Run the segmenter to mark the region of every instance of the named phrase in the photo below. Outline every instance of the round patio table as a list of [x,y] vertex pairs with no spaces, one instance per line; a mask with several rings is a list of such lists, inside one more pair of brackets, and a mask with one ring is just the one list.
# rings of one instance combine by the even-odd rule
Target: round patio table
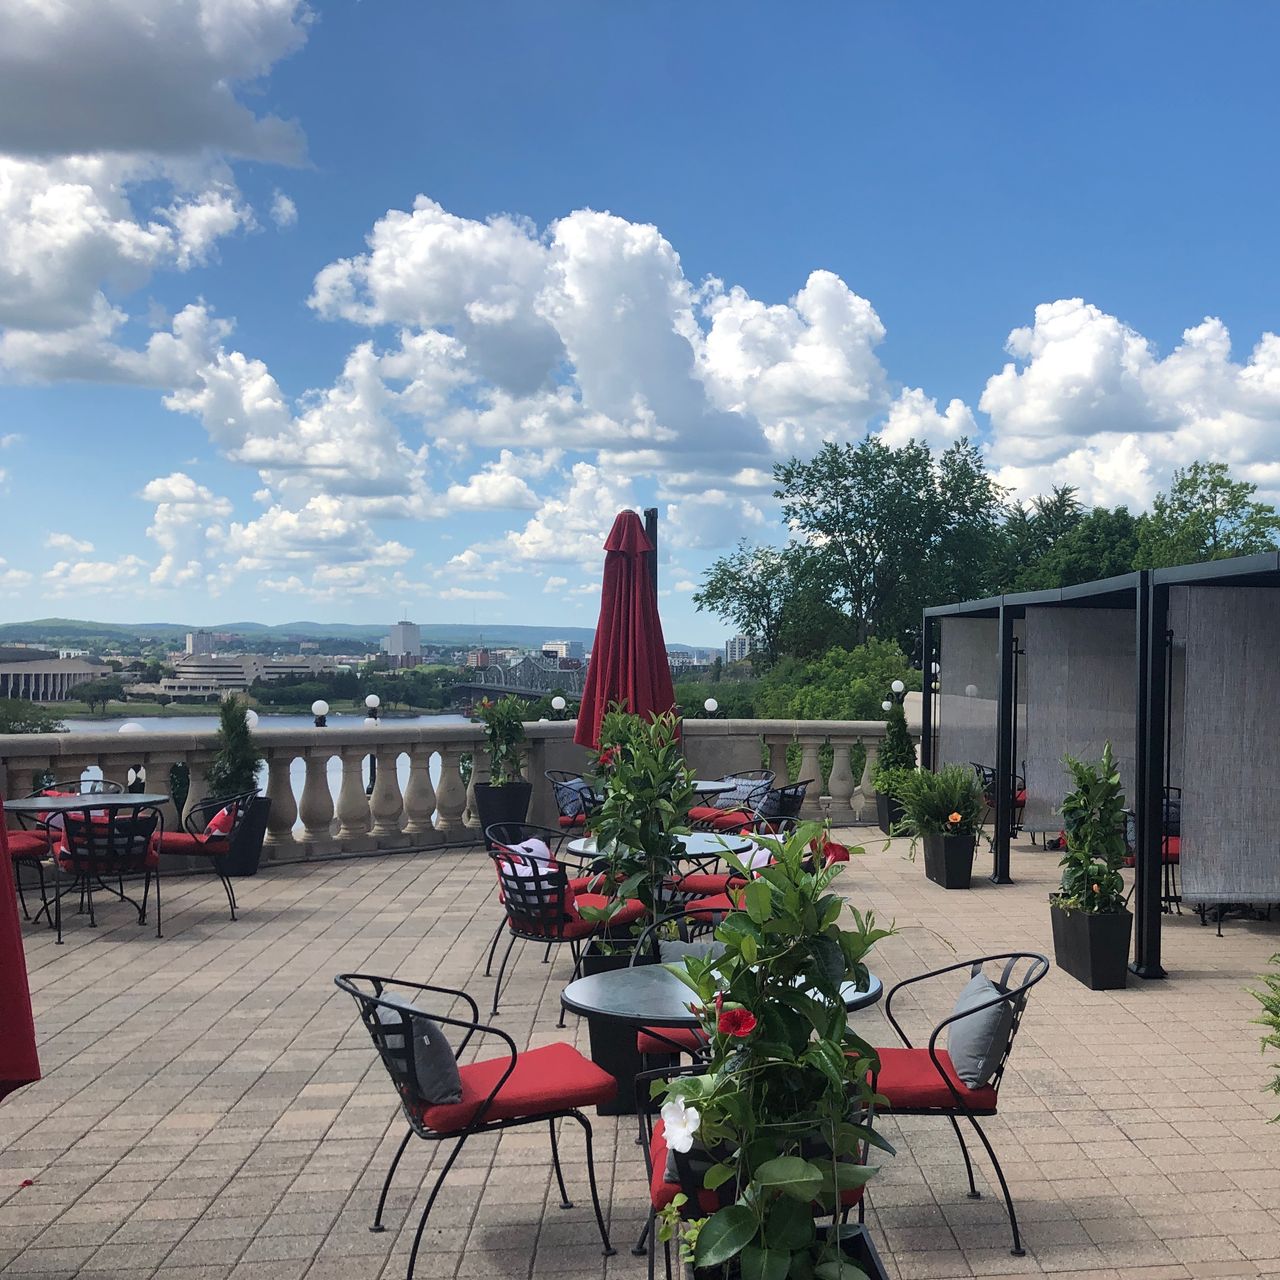
[[[710,832],[696,832],[676,837],[683,847],[685,856],[694,859],[714,858],[726,852],[740,855],[750,852],[754,845],[753,841],[743,836]],[[567,843],[566,848],[572,854],[589,857],[596,856],[599,850],[593,837],[577,837]]]
[[724,780],[694,780],[693,785],[695,797],[700,798],[711,798],[732,790],[739,785],[737,782]]
[[3,805],[4,811],[21,815],[51,814],[90,810],[116,810],[161,805],[170,801],[170,795],[157,793],[116,793],[112,792],[62,796],[32,796],[5,800]]

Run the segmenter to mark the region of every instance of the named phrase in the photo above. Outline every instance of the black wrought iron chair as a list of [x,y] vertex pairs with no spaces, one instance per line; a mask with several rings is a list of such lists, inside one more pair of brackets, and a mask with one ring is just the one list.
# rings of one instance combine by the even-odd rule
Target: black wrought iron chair
[[[637,939],[629,961],[630,965],[668,961],[670,953],[663,943],[692,944],[712,943],[718,916],[716,912],[696,908],[684,909],[661,916],[643,930]],[[665,1028],[647,1027],[637,1032],[637,1050],[647,1065],[650,1058],[671,1056],[686,1053],[696,1058],[701,1056],[708,1042],[700,1028],[670,1027]]]
[[760,834],[776,834],[779,830],[779,820],[786,819],[798,820],[807,795],[807,790],[814,780],[806,779],[776,787],[770,787],[760,802],[754,814],[750,829]]
[[[158,839],[163,830],[163,815],[155,805],[139,805],[96,812],[89,806],[84,810],[62,812],[61,841],[54,846],[53,863],[55,870],[53,890],[54,913],[58,944],[62,943],[62,897],[79,889],[82,907],[87,909],[91,928],[97,926],[94,904],[95,887],[131,904],[138,913],[138,924],[145,924],[151,884],[155,883],[156,937],[162,937],[161,904]],[[141,904],[124,891],[124,876],[144,875],[143,895]],[[71,877],[70,887],[62,889],[63,875]],[[114,889],[107,881],[116,880]]]
[[232,921],[236,920],[237,903],[233,884],[225,869],[225,863],[259,793],[255,791],[232,796],[205,800],[192,807],[184,821],[185,831],[160,834],[158,848],[161,855],[206,858],[221,881],[228,900]]
[[[875,1079],[875,1090],[887,1100],[887,1111],[895,1115],[944,1115],[949,1121],[961,1148],[969,1184],[969,1198],[981,1198],[974,1180],[973,1166],[957,1120],[967,1118],[988,1154],[1004,1197],[1013,1240],[1012,1255],[1024,1256],[1014,1203],[994,1148],[980,1125],[979,1117],[997,1115],[999,1088],[1022,1017],[1028,993],[1049,971],[1049,959],[1037,953],[1014,952],[962,961],[900,981],[885,996],[884,1013],[904,1046],[878,1049],[881,1067]],[[920,983],[967,969],[974,976],[990,964],[1000,968],[993,982],[998,994],[984,1002],[952,1014],[933,1027],[926,1047],[914,1047],[894,1013],[894,1001],[901,991]],[[947,1050],[939,1047],[939,1039],[948,1028],[961,1019],[1003,1004],[1010,1008],[1007,1039],[989,1082],[975,1089],[960,1079]]]
[[695,831],[736,832],[750,825],[753,815],[765,798],[776,777],[771,769],[737,771],[723,776],[719,781],[732,783],[733,787],[712,797],[710,803],[691,807],[689,814],[690,828]]
[[[974,771],[982,788],[982,795],[984,810],[980,825],[984,825],[993,817],[995,808],[996,770],[992,767],[975,762],[970,762],[970,766]],[[1020,831],[1027,798],[1027,786],[1025,778],[1022,774],[1016,774],[1013,807],[1013,823],[1011,835]],[[1031,840],[1035,844],[1035,833],[1031,832]]]
[[602,799],[586,781],[583,775],[561,770],[546,771],[544,775],[552,785],[559,817],[559,825],[566,830],[585,829],[590,813],[600,806]]
[[[594,1165],[592,1126],[580,1109],[614,1100],[618,1083],[566,1042],[518,1052],[511,1035],[479,1021],[477,1003],[466,991],[367,974],[351,973],[335,976],[335,985],[355,999],[361,1020],[398,1092],[408,1128],[395,1154],[383,1184],[371,1231],[384,1232],[383,1214],[393,1177],[412,1137],[453,1144],[433,1183],[415,1233],[405,1277],[412,1280],[428,1219],[445,1179],[469,1138],[522,1125],[546,1123],[550,1135],[552,1162],[564,1209],[571,1208],[561,1166],[556,1131],[557,1120],[572,1118],[582,1126],[586,1141],[587,1169],[595,1216],[606,1257],[614,1254],[600,1201]],[[417,1052],[419,1041],[441,1035],[447,1040],[457,1066],[461,1100],[442,1103],[430,1101],[431,1083],[419,1078]],[[496,1036],[502,1043],[503,1053],[497,1057],[461,1062],[475,1037]],[[450,1016],[459,1003],[466,1007],[464,1016]],[[430,996],[430,1010],[415,1004]]]

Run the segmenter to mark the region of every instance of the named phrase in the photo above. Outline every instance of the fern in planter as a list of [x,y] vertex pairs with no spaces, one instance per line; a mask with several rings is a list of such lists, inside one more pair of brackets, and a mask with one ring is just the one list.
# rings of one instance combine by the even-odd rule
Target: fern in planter
[[[1280,1052],[1280,953],[1271,958],[1272,969],[1261,977],[1267,990],[1251,992],[1263,1007],[1263,1013],[1256,1021],[1269,1030],[1262,1040],[1262,1051],[1275,1050]],[[1280,1095],[1280,1068],[1276,1068],[1278,1073],[1268,1086],[1270,1092]],[[1273,1121],[1280,1121],[1279,1115]]]
[[485,698],[479,705],[478,714],[484,726],[490,767],[489,785],[499,787],[522,781],[522,766],[526,736],[524,722],[530,711],[530,704],[515,696],[508,695],[495,702]]
[[985,810],[980,783],[972,769],[958,765],[947,765],[937,772],[919,769],[900,772],[894,776],[895,795],[903,805],[904,819],[894,826],[892,834],[912,837],[912,851],[920,837],[934,835],[979,835]]
[[239,698],[233,695],[223,700],[220,709],[220,721],[217,733],[217,752],[207,774],[207,783],[210,795],[216,797],[246,794],[258,790],[258,774],[264,760],[253,740],[247,717],[247,705]]

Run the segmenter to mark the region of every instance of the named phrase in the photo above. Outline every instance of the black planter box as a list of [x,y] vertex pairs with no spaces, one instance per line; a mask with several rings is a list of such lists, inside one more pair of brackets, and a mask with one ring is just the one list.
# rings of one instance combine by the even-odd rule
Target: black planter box
[[[477,783],[474,789],[477,811],[482,833],[486,832],[489,826],[498,823],[522,823],[526,821],[532,794],[532,783],[523,780],[498,786],[488,783]],[[487,849],[493,848],[485,835],[485,844]]]
[[1056,964],[1091,990],[1123,989],[1127,986],[1128,963],[1133,916],[1127,909],[1116,913],[1100,913],[1065,910],[1054,903],[1050,903]]
[[229,850],[222,861],[222,867],[228,876],[254,876],[258,870],[272,802],[268,797],[259,795],[252,801],[249,811],[240,824]]
[[876,797],[877,823],[880,829],[885,835],[890,835],[892,827],[900,822],[904,816],[902,804],[894,797],[877,792]]
[[972,835],[953,835],[929,834],[922,837],[924,848],[924,869],[927,878],[947,889],[970,889],[976,837]]
[[[870,1280],[889,1280],[889,1274],[872,1241],[864,1224],[848,1224],[841,1227],[841,1249],[848,1261],[862,1270]],[[724,1269],[720,1267],[701,1269],[693,1268],[694,1280],[721,1280]],[[731,1280],[740,1280],[741,1269],[736,1258],[729,1263],[728,1269]],[[819,1227],[818,1232],[820,1238],[826,1238],[830,1228]],[[658,1242],[652,1241],[649,1247],[656,1248]]]

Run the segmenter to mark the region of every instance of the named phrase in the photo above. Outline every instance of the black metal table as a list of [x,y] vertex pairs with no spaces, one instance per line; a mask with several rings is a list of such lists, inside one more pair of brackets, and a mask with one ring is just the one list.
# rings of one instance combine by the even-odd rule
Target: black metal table
[[[695,997],[691,989],[662,965],[649,963],[595,974],[574,980],[562,991],[561,1002],[566,1010],[588,1018],[592,1061],[618,1079],[619,1091],[616,1103],[599,1109],[601,1114],[635,1113],[635,1076],[641,1065],[635,1035],[642,1027],[675,1028],[699,1026],[701,1021],[688,1007]],[[859,990],[853,983],[843,983],[842,992],[846,1008],[851,1012],[876,1004],[884,995],[880,979],[872,973],[867,990]]]
[[5,800],[3,806],[4,812],[32,816],[47,814],[64,814],[68,812],[110,810],[162,805],[170,801],[170,795],[157,793],[137,793],[94,792],[76,795],[56,796],[32,796]]

